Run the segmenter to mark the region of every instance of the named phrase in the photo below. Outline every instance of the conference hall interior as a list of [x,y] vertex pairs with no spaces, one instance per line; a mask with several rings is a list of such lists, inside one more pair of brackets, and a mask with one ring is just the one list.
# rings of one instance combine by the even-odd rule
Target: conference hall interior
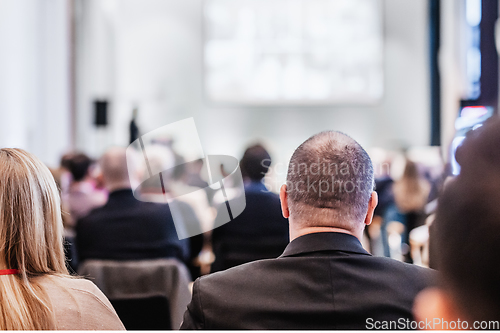
[[0,329],[154,330],[187,329],[500,329],[500,266],[496,258],[500,225],[500,129],[498,118],[500,29],[498,0],[0,0]]

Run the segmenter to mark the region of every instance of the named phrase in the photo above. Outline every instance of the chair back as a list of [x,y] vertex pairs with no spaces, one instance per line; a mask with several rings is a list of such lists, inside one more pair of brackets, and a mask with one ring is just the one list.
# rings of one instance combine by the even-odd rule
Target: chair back
[[152,260],[118,261],[110,260],[87,260],[80,264],[78,273],[94,282],[108,298],[116,310],[126,329],[150,330],[155,329],[178,329],[182,322],[184,313],[191,298],[189,287],[191,280],[189,273],[185,265],[175,259],[156,259]]

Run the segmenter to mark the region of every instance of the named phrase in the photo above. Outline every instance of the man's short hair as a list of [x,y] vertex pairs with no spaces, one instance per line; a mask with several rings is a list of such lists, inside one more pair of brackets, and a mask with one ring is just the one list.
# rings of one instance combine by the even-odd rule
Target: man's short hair
[[127,162],[126,149],[122,147],[110,147],[101,157],[99,163],[101,170],[105,183],[109,184],[129,181],[129,175]]
[[457,150],[456,158],[461,167],[460,175],[448,182],[439,200],[432,236],[437,269],[441,272],[443,279],[443,287],[449,291],[459,310],[471,320],[498,320],[500,313],[500,268],[498,264],[500,225],[500,118],[489,120],[482,128],[472,131]]
[[73,155],[72,155],[66,163],[74,181],[80,181],[84,179],[88,172],[89,168],[93,161],[86,155],[82,153],[78,153]]
[[247,177],[254,181],[260,181],[265,175],[268,171],[271,163],[271,158],[269,154],[263,146],[259,144],[247,148],[240,162],[240,166],[243,174],[243,176]]
[[299,146],[294,152],[289,165],[287,177],[287,189],[290,214],[294,215],[302,221],[306,221],[313,226],[331,226],[352,228],[354,223],[363,221],[368,209],[368,205],[374,186],[374,176],[372,162],[365,150],[353,139],[343,133],[334,131],[325,131],[311,137]]

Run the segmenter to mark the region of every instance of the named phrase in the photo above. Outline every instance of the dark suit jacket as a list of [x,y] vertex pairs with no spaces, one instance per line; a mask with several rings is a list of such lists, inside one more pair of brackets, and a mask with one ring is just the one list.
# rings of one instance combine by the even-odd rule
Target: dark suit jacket
[[174,223],[168,205],[138,201],[133,195],[132,190],[121,190],[110,193],[108,201],[104,206],[94,210],[86,217],[78,221],[76,229],[77,234],[76,241],[78,255],[81,262],[87,259],[132,260],[163,258],[176,258],[183,261],[189,256],[189,244],[187,239],[179,240],[176,232]]
[[[288,221],[282,215],[279,197],[275,193],[269,192],[261,182],[253,182],[245,186],[246,207],[242,213],[231,221],[213,230],[212,235],[212,245],[215,256],[215,260],[211,267],[212,272],[223,270],[248,262],[263,259],[275,258],[282,254],[289,241]],[[225,204],[219,209],[226,209]]]
[[366,329],[367,320],[395,320],[412,318],[412,304],[417,293],[431,283],[435,273],[431,270],[407,264],[383,257],[374,257],[367,253],[355,237],[347,234],[330,232],[304,235],[292,241],[279,258],[253,262],[199,278],[195,281],[192,299],[184,316],[182,329]]

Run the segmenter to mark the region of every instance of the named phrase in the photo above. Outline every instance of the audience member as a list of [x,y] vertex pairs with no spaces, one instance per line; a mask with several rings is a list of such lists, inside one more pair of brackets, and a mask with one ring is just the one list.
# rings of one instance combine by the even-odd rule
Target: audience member
[[212,201],[216,191],[210,187],[206,180],[201,177],[202,170],[204,166],[205,159],[198,159],[187,164],[188,167],[187,174],[185,177],[185,181],[187,185],[195,187],[203,188],[206,193],[208,202],[212,205]]
[[102,206],[106,203],[106,194],[95,189],[89,170],[92,164],[92,160],[86,155],[82,153],[75,153],[73,154],[66,154],[62,159],[61,166],[69,172],[71,180],[65,191],[62,191],[61,196],[64,210],[68,213],[63,220],[64,226],[64,242],[67,260],[71,268],[70,271],[77,271],[78,267],[78,256],[75,244],[75,232],[76,222],[83,217],[89,214],[92,209]]
[[393,218],[395,207],[393,191],[393,184],[394,182],[390,174],[390,170],[392,161],[392,157],[387,152],[378,150],[376,155],[381,155],[374,166],[375,171],[375,188],[378,198],[378,204],[374,211],[373,221],[366,229],[370,238],[370,253],[376,255],[390,257],[390,251],[387,232],[387,224],[392,220],[387,220]]
[[429,182],[419,169],[417,164],[407,158],[405,165],[403,176],[393,184],[394,198],[399,213],[403,214],[402,221],[405,227],[402,237],[402,241],[405,246],[403,253],[407,262],[412,262],[409,241],[409,233],[415,228],[425,224],[425,219],[426,215],[424,209],[428,199],[431,187]]
[[[127,165],[126,152],[125,148],[110,148],[99,161],[105,185],[110,192],[108,202],[102,207],[96,209],[77,223],[77,246],[80,262],[89,259],[131,260],[173,257],[183,261],[189,256],[188,240],[179,240],[169,208],[167,204],[162,204],[137,201],[132,192]],[[138,174],[139,170],[132,170],[131,175]]]
[[71,157],[67,163],[67,167],[72,176],[72,180],[67,193],[63,196],[63,200],[69,209],[69,212],[73,222],[73,228],[76,221],[77,221],[87,215],[93,209],[101,206],[106,203],[106,197],[102,192],[96,191],[91,181],[89,171],[92,161],[88,156],[82,153],[78,153],[71,156]]
[[61,217],[60,198],[56,184],[48,169],[34,156],[20,149],[0,149],[0,235],[0,295],[0,306],[2,310],[0,316],[0,330],[123,330],[124,328],[109,301],[93,283],[87,280],[69,277],[66,267],[62,239],[63,226]]
[[[434,323],[428,328],[441,330],[448,329],[499,329],[498,322],[500,315],[500,268],[496,263],[497,255],[500,251],[499,235],[500,231],[500,153],[500,118],[496,117],[471,133],[457,150],[456,158],[461,167],[460,174],[454,179],[447,181],[443,192],[440,196],[432,231],[435,262],[440,274],[440,285],[438,289],[434,288],[423,291],[418,297],[415,306],[415,314],[418,320]],[[493,324],[497,326],[483,326]]]
[[215,210],[210,205],[205,191],[203,191],[198,187],[189,185],[187,182],[187,177],[188,175],[187,168],[196,162],[189,162],[174,166],[171,181],[169,188],[172,194],[172,195],[189,204],[193,209],[204,230],[209,230],[213,227],[213,223],[215,218]]
[[[189,269],[193,278],[200,276],[199,266],[196,260],[203,246],[203,235],[201,232],[200,220],[190,204],[191,200],[185,200],[186,196],[180,196],[176,198],[172,190],[172,178],[173,166],[175,162],[174,157],[168,148],[162,145],[155,144],[147,147],[148,162],[153,170],[163,170],[162,175],[162,181],[158,178],[152,177],[142,183],[140,189],[140,194],[141,200],[162,203],[168,203],[177,228],[181,228],[195,235],[186,240],[189,244],[190,248],[190,255],[188,259],[185,263]],[[207,200],[204,192],[199,192],[202,200]],[[211,213],[206,211],[205,213]]]
[[[245,184],[245,193],[246,205],[245,210],[231,221],[213,230],[212,235],[212,243],[215,260],[211,268],[211,272],[219,271],[252,261],[262,259],[276,258],[282,253],[288,243],[288,222],[282,215],[278,196],[268,190],[262,181],[271,163],[270,154],[260,145],[253,145],[246,150],[240,162],[241,169]],[[225,204],[218,209],[226,209]]]
[[431,283],[434,274],[431,270],[407,264],[384,257],[373,257],[363,249],[360,243],[365,225],[370,224],[377,201],[376,193],[372,192],[374,184],[372,163],[364,149],[355,141],[342,133],[327,131],[311,137],[298,147],[291,158],[286,185],[282,186],[280,193],[283,216],[289,219],[290,237],[291,241],[280,258],[257,261],[198,278],[194,283],[192,300],[185,314],[182,329],[366,329],[371,320],[388,320],[411,319],[414,296]]

